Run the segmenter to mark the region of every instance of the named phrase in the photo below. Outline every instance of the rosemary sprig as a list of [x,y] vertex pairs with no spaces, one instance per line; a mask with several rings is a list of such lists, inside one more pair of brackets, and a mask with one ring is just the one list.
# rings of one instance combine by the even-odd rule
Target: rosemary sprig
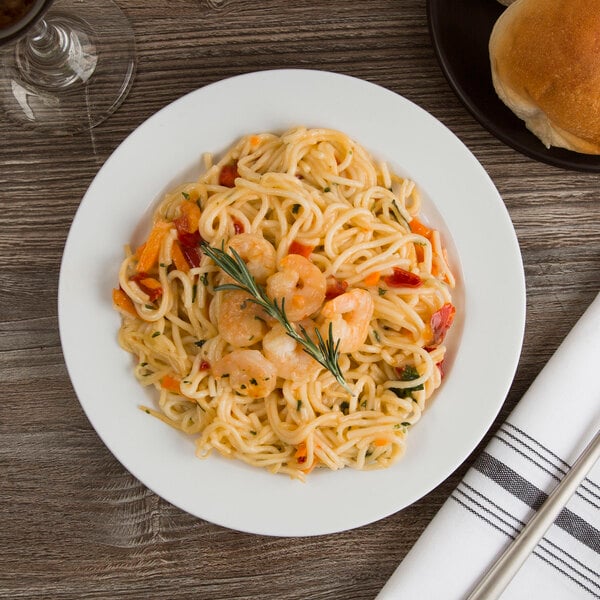
[[215,290],[241,290],[246,292],[252,297],[248,299],[263,308],[267,314],[276,319],[284,328],[287,334],[303,347],[303,350],[333,374],[335,378],[348,393],[353,394],[341,371],[339,364],[339,340],[334,342],[332,328],[330,324],[327,340],[324,340],[319,330],[315,328],[317,343],[313,341],[304,327],[300,325],[298,333],[288,319],[285,310],[285,303],[283,299],[280,306],[276,300],[272,300],[268,297],[264,288],[256,282],[243,260],[232,247],[230,255],[222,249],[216,248],[204,243],[202,249],[205,255],[212,259],[219,268],[233,279],[237,283],[228,283],[215,287]]

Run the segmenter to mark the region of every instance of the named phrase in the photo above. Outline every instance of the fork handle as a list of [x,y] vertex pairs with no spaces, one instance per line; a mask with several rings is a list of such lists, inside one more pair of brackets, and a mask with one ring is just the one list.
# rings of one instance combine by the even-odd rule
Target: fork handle
[[600,432],[599,430],[564,477],[550,494],[544,503],[492,567],[476,586],[466,600],[496,600],[502,593],[564,507],[579,485],[600,457]]

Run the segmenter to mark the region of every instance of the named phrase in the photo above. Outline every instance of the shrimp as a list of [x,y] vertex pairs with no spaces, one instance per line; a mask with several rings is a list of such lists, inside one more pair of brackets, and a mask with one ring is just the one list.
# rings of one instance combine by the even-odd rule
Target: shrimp
[[275,273],[276,269],[276,251],[272,244],[262,236],[250,233],[242,233],[231,237],[227,244],[227,248],[235,250],[246,264],[250,273],[259,284],[265,284],[269,276]]
[[[276,367],[278,376],[296,381],[304,381],[312,379],[321,367],[318,362],[304,351],[301,345],[288,335],[282,325],[276,324],[265,336],[262,342],[263,351],[267,359]],[[301,323],[309,334],[314,330],[315,326],[313,321],[307,319]]]
[[300,255],[294,254],[289,254],[280,261],[278,272],[270,276],[267,281],[267,293],[270,298],[281,302],[285,302],[284,306],[287,317],[291,321],[300,321],[318,310],[321,306],[325,298],[326,286],[326,279],[323,273],[312,262]]
[[250,296],[247,292],[240,290],[228,290],[220,292],[221,296],[216,316],[218,331],[225,341],[236,347],[244,347],[251,346],[262,340],[267,330],[267,323],[268,317],[262,308],[250,300]]
[[243,395],[255,398],[262,398],[267,396],[274,390],[277,380],[277,370],[273,364],[263,356],[259,350],[236,350],[224,356],[213,365],[212,372],[215,378],[220,379],[227,377],[233,390]]
[[345,353],[357,351],[362,345],[368,335],[369,326],[374,310],[374,302],[369,292],[363,289],[356,288],[344,293],[325,303],[320,313],[324,320],[320,327],[321,334],[326,340],[329,333],[330,323],[334,340],[339,340],[339,351]]

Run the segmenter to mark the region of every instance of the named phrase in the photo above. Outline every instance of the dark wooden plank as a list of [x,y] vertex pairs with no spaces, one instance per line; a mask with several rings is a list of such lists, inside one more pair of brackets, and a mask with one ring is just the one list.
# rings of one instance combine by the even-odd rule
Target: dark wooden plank
[[[120,0],[135,29],[139,64],[131,94],[117,112],[93,131],[59,139],[21,130],[0,115],[0,380],[3,384],[0,420],[0,599],[152,598],[249,599],[372,599],[439,509],[487,439],[531,383],[600,287],[600,236],[597,176],[570,172],[534,162],[498,142],[469,115],[451,91],[438,66],[430,44],[424,0],[348,0],[344,2],[219,0],[159,2],[155,0]],[[523,352],[512,388],[494,427],[470,458],[443,483],[413,506],[376,523],[341,534],[297,539],[274,538],[237,533],[189,516],[156,496],[126,472],[100,441],[77,402],[64,364],[59,340],[56,297],[61,256],[71,221],[90,182],[118,144],[146,118],[181,95],[228,76],[272,68],[321,68],[360,77],[398,92],[428,110],[459,136],[486,168],[506,203],[521,245],[526,274],[528,313]]]

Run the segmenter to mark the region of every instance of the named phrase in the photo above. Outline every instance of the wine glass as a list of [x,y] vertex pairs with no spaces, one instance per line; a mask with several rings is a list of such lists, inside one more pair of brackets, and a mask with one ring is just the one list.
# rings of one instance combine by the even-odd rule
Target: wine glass
[[112,0],[3,0],[0,4],[0,99],[4,114],[19,124],[52,133],[73,133],[89,129],[99,124],[117,109],[129,92],[134,78],[136,59],[133,30],[126,16]]

